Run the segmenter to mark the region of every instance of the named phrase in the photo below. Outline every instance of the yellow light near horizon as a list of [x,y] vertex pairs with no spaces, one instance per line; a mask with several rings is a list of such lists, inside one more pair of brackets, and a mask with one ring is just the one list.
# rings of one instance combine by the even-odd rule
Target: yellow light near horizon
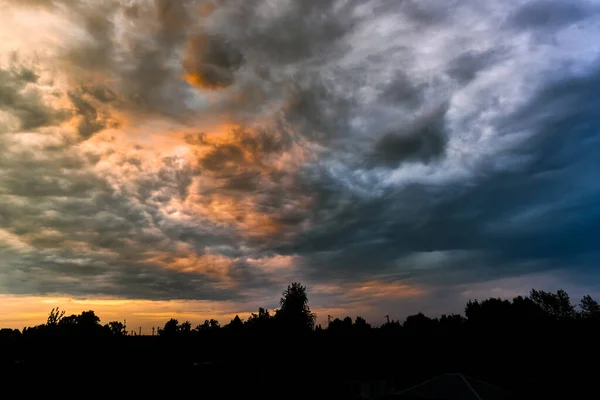
[[223,324],[228,323],[235,315],[246,316],[250,315],[251,311],[246,311],[246,305],[226,301],[222,302],[195,300],[177,300],[163,301],[123,299],[55,297],[4,295],[0,295],[0,302],[3,306],[0,315],[0,328],[21,329],[45,323],[51,309],[57,307],[65,311],[66,315],[79,314],[84,311],[92,310],[100,317],[102,325],[115,320],[121,321],[126,320],[128,327],[137,329],[141,327],[142,331],[149,334],[153,327],[163,326],[171,317],[183,322],[189,319],[194,327],[207,319],[217,319]]

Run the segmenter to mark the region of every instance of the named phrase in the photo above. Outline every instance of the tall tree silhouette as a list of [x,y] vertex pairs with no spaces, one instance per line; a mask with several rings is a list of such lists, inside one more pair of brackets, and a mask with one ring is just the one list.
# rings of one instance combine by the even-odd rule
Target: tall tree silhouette
[[56,326],[61,321],[65,314],[65,311],[61,310],[57,307],[56,308],[52,308],[47,319],[47,325],[50,326]]
[[587,295],[582,298],[580,302],[581,316],[587,319],[594,319],[596,320],[600,319],[600,306],[597,301],[596,301],[589,295]]
[[570,298],[567,292],[561,289],[556,292],[556,294],[539,290],[532,289],[530,295],[531,300],[537,304],[545,313],[552,317],[559,319],[567,319],[575,317],[576,314],[574,306],[570,303]]
[[237,314],[230,322],[226,327],[232,332],[240,332],[244,329],[244,324]]
[[172,318],[166,323],[162,329],[159,329],[159,335],[165,337],[172,337],[176,335],[179,331],[180,328],[178,320]]
[[297,282],[292,282],[282,294],[280,301],[280,308],[276,313],[276,318],[283,328],[289,331],[301,332],[313,331],[316,318],[316,315],[311,312],[308,303],[308,299],[306,291],[306,287]]
[[100,319],[93,310],[88,310],[90,311],[85,311],[80,314],[77,318],[77,323],[81,328],[85,330],[89,330],[96,329],[100,327]]

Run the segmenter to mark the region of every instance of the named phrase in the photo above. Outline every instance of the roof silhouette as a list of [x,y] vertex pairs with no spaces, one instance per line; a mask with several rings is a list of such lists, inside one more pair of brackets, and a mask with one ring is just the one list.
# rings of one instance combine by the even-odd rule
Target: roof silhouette
[[509,392],[504,389],[495,386],[458,373],[451,373],[447,374],[443,374],[397,393],[396,398],[411,399],[452,400],[502,400],[511,398]]

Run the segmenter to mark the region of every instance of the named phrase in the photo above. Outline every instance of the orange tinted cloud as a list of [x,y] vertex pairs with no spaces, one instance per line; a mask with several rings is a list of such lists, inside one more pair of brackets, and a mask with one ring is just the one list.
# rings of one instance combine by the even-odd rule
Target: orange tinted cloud
[[201,4],[197,8],[199,16],[203,17],[207,17],[209,16],[216,10],[217,6],[216,2],[212,1],[206,1]]
[[330,284],[322,283],[316,284],[314,288],[315,292],[321,294],[342,295],[349,300],[359,300],[367,303],[371,300],[386,299],[396,299],[421,296],[427,292],[424,288],[401,282],[388,282],[381,280],[371,280],[363,282],[358,282],[342,284]]
[[232,264],[235,260],[220,254],[208,253],[199,255],[192,249],[190,245],[183,243],[179,243],[175,252],[148,252],[144,255],[147,257],[145,261],[153,264],[157,264],[168,269],[172,269],[187,273],[199,273],[224,284],[228,287],[234,287],[237,283],[232,280],[230,276]]
[[[270,137],[259,131],[233,124],[222,124],[201,133],[188,133],[183,136],[194,158],[194,167],[198,172],[190,187],[190,195],[182,202],[173,201],[169,206],[172,210],[187,211],[225,226],[232,226],[244,236],[269,236],[279,233],[283,227],[278,218],[279,209],[264,206],[265,192],[278,185],[294,186],[292,177],[305,161],[302,153],[296,153],[293,148],[286,148],[275,138]],[[300,193],[293,200],[293,208],[298,211],[309,207],[310,197]],[[277,177],[277,182],[273,182],[273,176]]]
[[243,59],[241,53],[220,38],[204,34],[199,34],[190,38],[185,48],[182,63],[185,73],[185,78],[188,83],[194,86],[204,89],[221,89],[229,87],[234,83],[235,77],[235,72],[243,65]]
[[421,288],[400,282],[394,282],[376,281],[376,280],[358,283],[348,289],[350,297],[358,298],[362,301],[365,301],[377,299],[393,299],[418,296],[422,295],[426,292]]

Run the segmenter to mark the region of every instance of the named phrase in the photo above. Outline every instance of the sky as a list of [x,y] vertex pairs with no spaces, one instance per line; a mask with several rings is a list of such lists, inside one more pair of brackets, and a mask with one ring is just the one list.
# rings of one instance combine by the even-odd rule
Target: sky
[[44,323],[50,308],[58,306],[73,314],[93,308],[104,322],[127,319],[128,326],[149,330],[172,317],[197,323],[216,317],[223,324],[237,314],[244,318],[261,307],[275,309],[286,285],[297,280],[307,285],[310,305],[322,324],[331,316],[361,315],[374,324],[422,311],[431,316],[462,311],[467,299],[526,295],[531,288],[568,291],[576,303],[583,294],[600,295],[600,111],[600,1],[574,0],[301,0],[0,0],[0,326],[16,328]]

